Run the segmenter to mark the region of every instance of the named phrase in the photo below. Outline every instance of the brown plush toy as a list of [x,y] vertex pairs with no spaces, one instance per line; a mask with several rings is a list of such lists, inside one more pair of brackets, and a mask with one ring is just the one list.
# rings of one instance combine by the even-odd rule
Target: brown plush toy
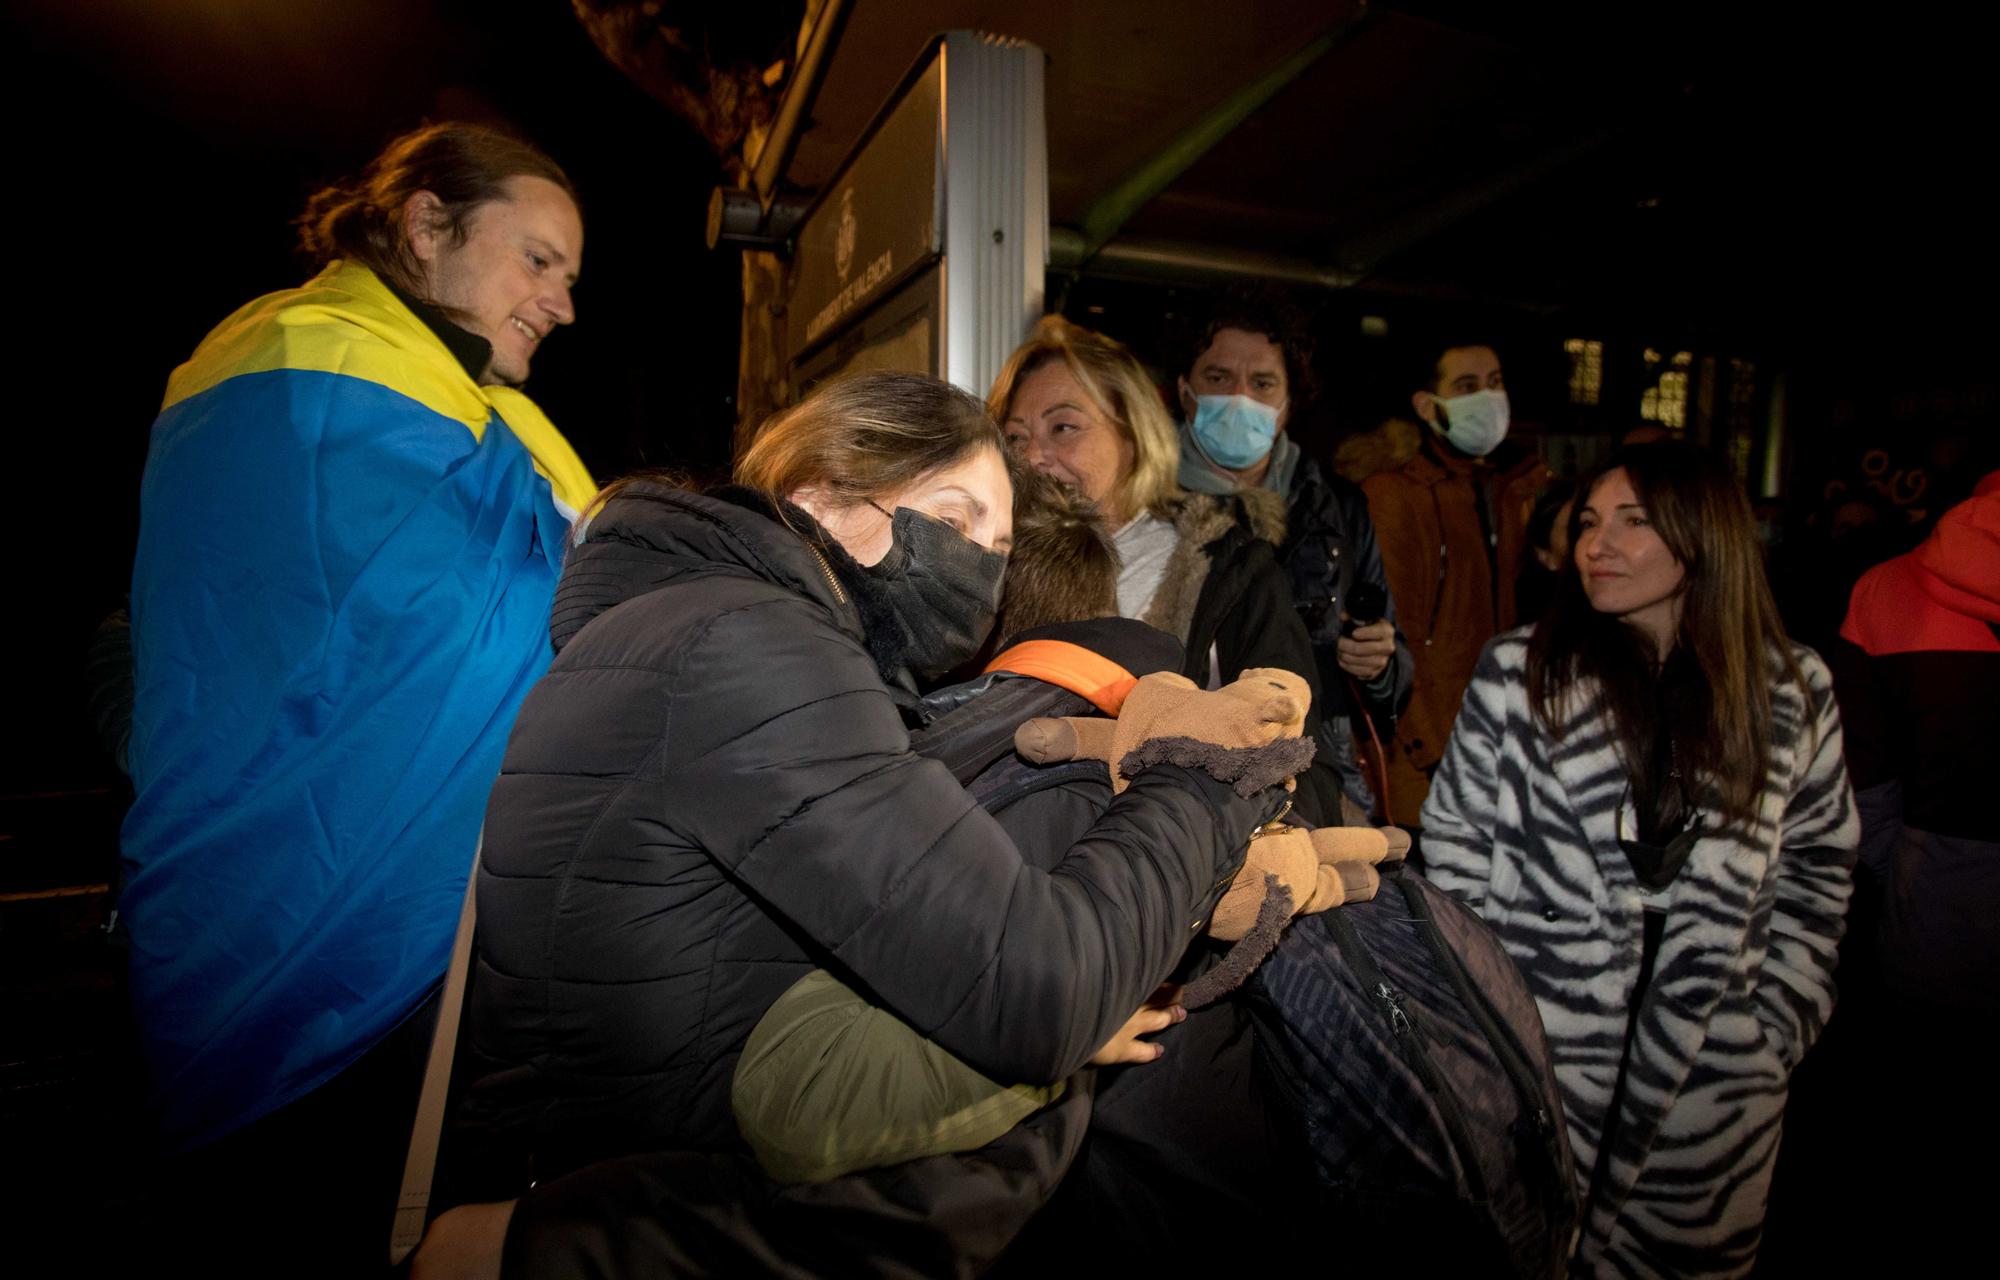
[[1274,822],[1261,829],[1250,843],[1245,862],[1218,903],[1209,926],[1210,936],[1235,943],[1219,963],[1183,987],[1178,1003],[1191,1010],[1212,1002],[1239,986],[1277,946],[1284,927],[1294,916],[1372,899],[1379,884],[1378,863],[1405,858],[1412,841],[1398,828],[1337,827],[1308,830]]
[[1114,791],[1120,791],[1147,765],[1168,763],[1201,769],[1246,796],[1293,777],[1310,763],[1315,745],[1301,736],[1311,688],[1304,679],[1286,670],[1246,669],[1236,682],[1214,691],[1203,690],[1181,674],[1161,672],[1141,678],[1126,697],[1116,720],[1094,717],[1027,720],[1015,732],[1016,749],[1025,759],[1043,764],[1086,758],[1104,761],[1110,769]]
[[1210,936],[1227,941],[1239,940],[1253,929],[1267,895],[1266,876],[1275,877],[1290,898],[1290,915],[1312,914],[1348,903],[1371,900],[1380,884],[1379,864],[1404,858],[1411,842],[1407,833],[1396,828],[1328,827],[1309,830],[1275,823],[1262,828],[1252,840],[1244,866],[1217,905],[1208,928]]
[[[1300,676],[1278,669],[1248,669],[1233,684],[1208,692],[1177,673],[1156,673],[1138,681],[1114,720],[1097,717],[1029,720],[1016,730],[1016,749],[1024,757],[1040,765],[1087,758],[1105,761],[1117,792],[1149,764],[1170,763],[1202,769],[1245,795],[1292,778],[1312,760],[1313,744],[1301,736],[1311,688]],[[1311,830],[1272,822],[1253,836],[1243,865],[1218,904],[1207,929],[1211,937],[1236,943],[1221,963],[1183,989],[1179,1003],[1193,1010],[1238,986],[1273,949],[1284,926],[1293,916],[1372,898],[1379,884],[1378,864],[1407,855],[1409,835],[1395,828],[1328,827]]]

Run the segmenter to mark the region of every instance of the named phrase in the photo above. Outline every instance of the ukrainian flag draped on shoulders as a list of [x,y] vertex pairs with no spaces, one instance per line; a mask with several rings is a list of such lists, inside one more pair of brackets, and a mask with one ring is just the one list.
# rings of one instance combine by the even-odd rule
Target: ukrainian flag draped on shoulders
[[131,759],[136,798],[121,835],[128,880],[119,906],[132,934],[131,987],[166,1136],[179,1147],[198,1145],[241,1127],[325,1083],[405,1019],[443,975],[486,801],[520,700],[551,659],[547,619],[573,516],[594,490],[574,451],[532,401],[511,389],[480,386],[437,337],[365,266],[336,262],[303,287],[258,298],[221,323],[173,375],[149,445],[132,600],[137,679]]

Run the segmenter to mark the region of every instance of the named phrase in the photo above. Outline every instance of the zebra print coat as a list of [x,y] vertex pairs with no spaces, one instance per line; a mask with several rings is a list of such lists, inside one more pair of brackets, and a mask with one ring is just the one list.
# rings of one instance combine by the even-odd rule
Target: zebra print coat
[[1573,1270],[1579,1275],[1738,1276],[1755,1263],[1790,1075],[1832,1011],[1835,949],[1843,928],[1860,826],[1843,762],[1841,731],[1827,670],[1811,649],[1793,647],[1807,688],[1791,683],[1772,654],[1774,739],[1753,829],[1701,838],[1675,882],[1661,892],[1667,917],[1652,980],[1627,1043],[1628,1016],[1641,962],[1643,893],[1618,842],[1617,819],[1628,779],[1606,718],[1588,689],[1573,697],[1560,733],[1550,736],[1533,721],[1524,678],[1529,627],[1496,637],[1482,656],[1423,811],[1423,848],[1431,878],[1477,910],[1496,930],[1537,996],[1554,1056],[1580,1179],[1592,1177],[1621,1060],[1630,1055],[1625,1098],[1606,1173],[1590,1200]]

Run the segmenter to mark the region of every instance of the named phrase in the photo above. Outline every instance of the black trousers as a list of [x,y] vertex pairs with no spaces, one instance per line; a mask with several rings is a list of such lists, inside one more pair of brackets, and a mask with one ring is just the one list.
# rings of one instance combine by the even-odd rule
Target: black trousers
[[388,1240],[416,1106],[436,1022],[438,998],[434,993],[405,1022],[333,1079],[307,1095],[210,1145],[162,1161],[155,1194],[140,1208],[142,1228],[122,1242],[135,1275],[160,1271],[198,1276],[363,1277],[388,1273]]

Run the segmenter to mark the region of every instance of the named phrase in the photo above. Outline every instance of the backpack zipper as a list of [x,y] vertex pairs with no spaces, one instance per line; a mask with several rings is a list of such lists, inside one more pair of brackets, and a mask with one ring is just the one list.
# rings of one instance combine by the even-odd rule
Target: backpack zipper
[[1455,1098],[1444,1087],[1424,1047],[1415,1022],[1385,974],[1349,922],[1337,910],[1327,913],[1335,938],[1359,978],[1385,1008],[1391,1029],[1434,1101],[1475,1202],[1484,1206],[1490,1199],[1462,1113]]
[[[1529,1064],[1526,1051],[1514,1035],[1512,1027],[1493,1010],[1482,991],[1474,986],[1455,953],[1449,948],[1421,891],[1404,876],[1397,875],[1397,886],[1435,957],[1462,1000],[1475,1016],[1524,1104],[1553,1166],[1553,1179],[1566,1205],[1574,1209],[1573,1179],[1563,1178],[1567,1137],[1558,1131],[1544,1097],[1542,1084]],[[1565,1149],[1557,1149],[1556,1142],[1565,1143]]]

